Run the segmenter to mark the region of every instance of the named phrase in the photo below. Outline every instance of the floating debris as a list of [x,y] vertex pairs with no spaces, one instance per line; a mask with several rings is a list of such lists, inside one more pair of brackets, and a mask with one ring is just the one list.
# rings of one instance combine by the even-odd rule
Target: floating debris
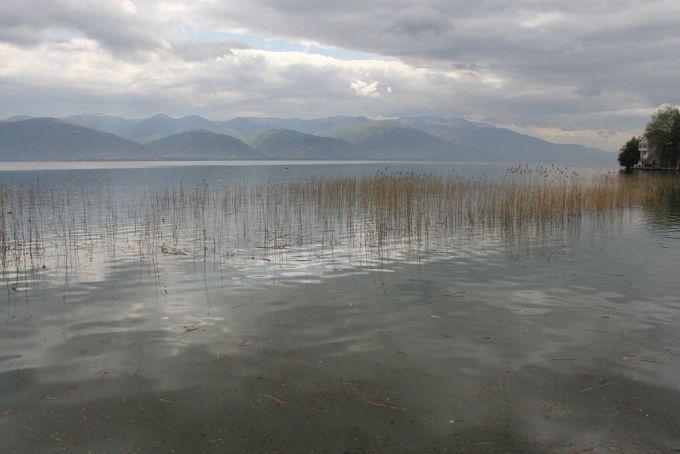
[[262,396],[271,400],[272,400],[278,405],[282,406],[286,404],[285,401],[282,400],[274,396],[264,393],[263,392]]
[[368,405],[372,407],[385,409],[389,411],[401,411],[405,413],[406,413],[406,409],[403,406],[395,405],[388,401],[379,402],[373,401],[367,401]]
[[185,251],[173,246],[167,245],[161,245],[161,252],[164,254],[172,255],[189,256],[189,254]]
[[179,335],[185,334],[191,332],[198,330],[201,327],[197,326],[201,323],[199,322],[195,322],[193,323],[188,325],[184,325],[182,326],[183,330]]

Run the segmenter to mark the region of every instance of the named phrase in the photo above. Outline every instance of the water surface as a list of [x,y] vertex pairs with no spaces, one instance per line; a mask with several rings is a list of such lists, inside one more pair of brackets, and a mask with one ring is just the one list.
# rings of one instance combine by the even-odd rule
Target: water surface
[[[210,223],[202,228],[191,221],[173,253],[154,253],[141,248],[166,242],[152,238],[142,245],[139,232],[160,218],[161,235],[174,235],[162,209],[143,218],[130,210],[171,185],[193,191],[225,184],[383,172],[452,173],[474,178],[500,178],[505,167],[488,165],[381,163],[278,165],[207,166],[1,171],[0,182],[10,187],[56,188],[73,194],[69,207],[89,207],[88,213],[50,211],[46,225],[80,226],[71,234],[54,236],[73,240],[30,268],[4,271],[0,301],[5,312],[0,330],[0,451],[5,452],[280,452],[667,452],[680,449],[680,273],[680,209],[676,198],[652,209],[633,210],[605,220],[586,218],[574,226],[512,239],[500,235],[471,233],[417,241],[391,241],[376,247],[370,240],[349,241],[340,230],[325,232],[312,220],[299,220],[319,236],[261,242],[263,227],[253,223],[251,232],[242,232],[243,218],[231,225],[210,213],[197,218]],[[216,255],[205,249],[204,231],[222,231]],[[114,213],[115,222],[96,224]]]

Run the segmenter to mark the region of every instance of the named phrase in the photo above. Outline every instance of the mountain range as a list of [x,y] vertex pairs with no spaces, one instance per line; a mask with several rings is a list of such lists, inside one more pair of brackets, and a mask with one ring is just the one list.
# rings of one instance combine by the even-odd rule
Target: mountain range
[[358,116],[338,116],[313,119],[240,117],[225,121],[213,121],[199,116],[173,117],[161,114],[145,119],[130,119],[100,114],[84,114],[62,118],[13,117],[0,122],[0,161],[155,160],[391,160],[502,161],[536,163],[554,162],[576,164],[603,164],[612,162],[612,153],[577,145],[557,144],[506,129],[456,118],[434,117],[405,117],[388,120],[376,120]]

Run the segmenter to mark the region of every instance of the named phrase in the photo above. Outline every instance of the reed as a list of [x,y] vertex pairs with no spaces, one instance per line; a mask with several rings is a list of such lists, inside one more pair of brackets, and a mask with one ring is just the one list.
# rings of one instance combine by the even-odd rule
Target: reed
[[680,178],[668,175],[625,176],[609,174],[587,177],[556,166],[532,168],[520,166],[508,169],[503,178],[466,178],[454,175],[392,174],[379,173],[367,176],[323,177],[214,185],[204,182],[192,185],[173,183],[132,196],[122,196],[109,187],[91,194],[84,188],[59,189],[36,186],[13,187],[0,185],[0,259],[3,273],[19,274],[44,267],[50,262],[66,268],[78,267],[83,258],[98,255],[130,258],[155,265],[159,254],[175,253],[206,261],[211,257],[218,262],[234,255],[269,257],[283,254],[290,248],[330,249],[338,247],[353,248],[356,252],[378,251],[395,244],[410,244],[417,248],[435,241],[441,243],[463,236],[501,238],[508,241],[578,228],[586,216],[603,221],[659,204],[680,193]]

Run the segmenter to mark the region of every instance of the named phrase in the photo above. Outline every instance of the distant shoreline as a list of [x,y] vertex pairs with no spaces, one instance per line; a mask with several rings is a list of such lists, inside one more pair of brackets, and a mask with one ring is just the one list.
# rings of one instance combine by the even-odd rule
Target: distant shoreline
[[[249,166],[288,166],[337,165],[403,164],[440,164],[466,166],[509,166],[523,164],[527,162],[497,161],[430,161],[408,160],[293,160],[289,161],[283,160],[227,160],[221,161],[171,160],[113,160],[103,161],[16,161],[0,162],[0,172],[9,171],[67,170],[126,169],[176,167],[222,166],[226,167]],[[590,165],[563,163],[553,163],[556,165],[572,167],[582,167],[607,169],[613,167],[605,165]],[[552,165],[549,163],[527,163],[532,166],[544,165]]]

